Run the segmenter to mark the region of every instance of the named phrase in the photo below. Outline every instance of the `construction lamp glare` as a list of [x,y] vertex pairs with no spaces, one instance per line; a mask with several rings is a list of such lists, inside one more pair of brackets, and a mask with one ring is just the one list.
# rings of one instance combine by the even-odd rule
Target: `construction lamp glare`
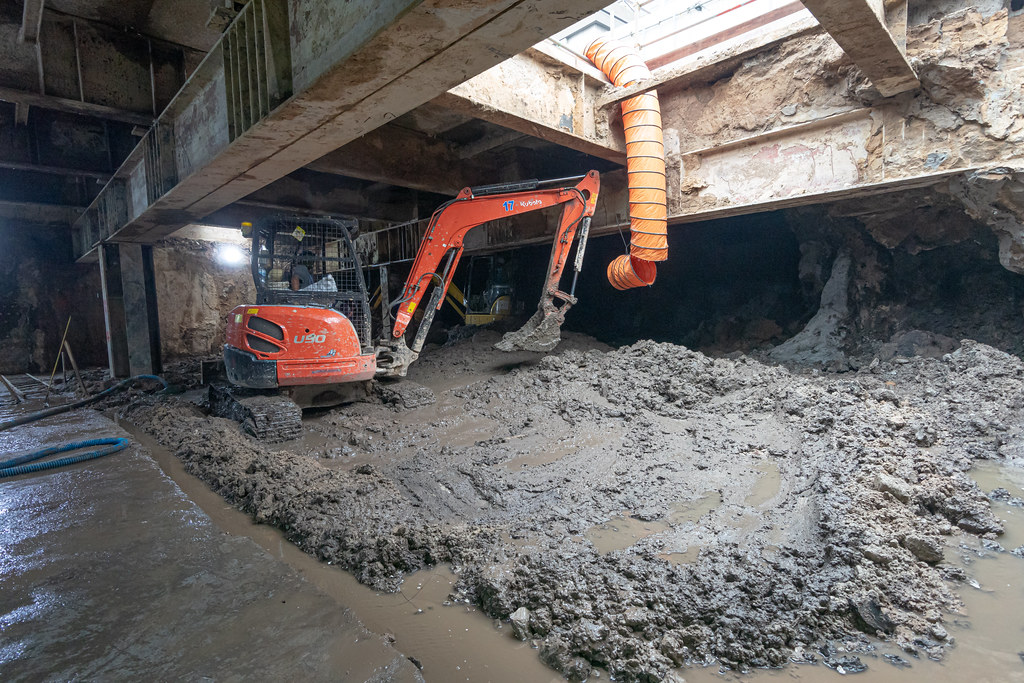
[[238,246],[232,245],[221,245],[216,252],[216,258],[219,263],[230,266],[236,266],[245,263],[247,259],[246,254]]

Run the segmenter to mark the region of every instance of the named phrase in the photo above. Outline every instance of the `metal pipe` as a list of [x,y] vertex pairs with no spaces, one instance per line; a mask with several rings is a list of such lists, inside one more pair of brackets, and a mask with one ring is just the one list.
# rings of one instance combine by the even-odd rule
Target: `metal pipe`
[[111,318],[109,300],[109,290],[107,282],[107,265],[106,263],[107,251],[111,245],[101,243],[98,247],[98,259],[100,268],[101,284],[101,293],[103,304],[103,310],[105,327],[108,361],[111,378],[116,378],[115,362],[112,338],[112,333]]
[[580,175],[557,178],[537,181],[538,186],[565,184],[575,184],[580,180],[586,177],[585,173]]
[[0,381],[8,390],[17,403],[25,402],[25,394],[18,389],[4,376],[0,374]]
[[72,18],[73,37],[74,41],[76,70],[78,82],[80,101],[85,102],[84,93],[84,87],[80,54],[79,39],[76,20]]

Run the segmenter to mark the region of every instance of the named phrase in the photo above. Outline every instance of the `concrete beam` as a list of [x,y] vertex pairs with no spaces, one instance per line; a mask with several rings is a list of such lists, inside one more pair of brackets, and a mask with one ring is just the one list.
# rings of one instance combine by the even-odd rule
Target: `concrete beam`
[[6,87],[0,86],[0,101],[10,102],[25,108],[32,106],[86,116],[101,118],[149,127],[154,121],[153,116],[130,112],[107,106],[69,99]]
[[[97,222],[84,221],[75,228],[83,232],[90,249],[102,239],[150,242],[235,201],[375,129],[600,8],[602,0],[470,0],[453,9],[447,0],[356,0],[346,3],[315,3],[296,0],[252,0],[162,116],[157,133],[149,134],[91,206],[97,211],[110,197],[118,180],[129,187],[123,210],[108,212]],[[151,172],[158,159],[162,167],[158,178]],[[288,31],[282,39],[281,9]],[[275,68],[260,71],[270,62]]]
[[804,5],[870,80],[883,96],[890,96],[919,88],[921,83],[906,57],[907,0],[803,0]]
[[463,160],[469,160],[496,148],[524,139],[524,134],[510,130],[503,133],[495,135],[489,135],[475,142],[460,146],[458,150],[458,157]]
[[458,127],[472,120],[471,118],[431,103],[427,103],[407,113],[395,122],[402,126],[407,120],[409,126],[433,136],[441,135]]
[[476,182],[480,175],[474,164],[466,162],[444,141],[396,126],[388,125],[371,132],[307,165],[307,169],[419,190],[454,195],[462,188]]
[[594,107],[595,96],[602,84],[536,50],[528,50],[455,87],[433,101],[433,104],[528,135],[618,163],[625,163],[625,144],[621,132],[613,132],[608,114]]

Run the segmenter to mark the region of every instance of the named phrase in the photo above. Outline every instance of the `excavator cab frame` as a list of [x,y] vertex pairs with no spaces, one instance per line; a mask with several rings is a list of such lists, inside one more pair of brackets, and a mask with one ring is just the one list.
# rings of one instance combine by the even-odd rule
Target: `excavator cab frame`
[[364,350],[370,352],[374,345],[371,335],[371,314],[364,274],[352,236],[359,229],[356,220],[290,215],[279,215],[258,220],[253,229],[251,268],[259,305],[307,306],[329,308],[342,313],[351,321]]

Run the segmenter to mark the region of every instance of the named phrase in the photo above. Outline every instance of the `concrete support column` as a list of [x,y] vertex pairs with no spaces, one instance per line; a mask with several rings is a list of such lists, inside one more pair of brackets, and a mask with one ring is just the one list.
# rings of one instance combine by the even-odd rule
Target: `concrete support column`
[[103,245],[100,260],[109,367],[112,377],[123,377],[141,374],[159,374],[162,370],[157,307],[152,255],[152,246],[124,243]]
[[120,260],[118,245],[112,244],[101,244],[99,250],[99,259],[108,363],[110,374],[115,378],[128,376],[129,370],[127,348],[127,340],[123,323],[124,319],[124,301],[122,291]]

